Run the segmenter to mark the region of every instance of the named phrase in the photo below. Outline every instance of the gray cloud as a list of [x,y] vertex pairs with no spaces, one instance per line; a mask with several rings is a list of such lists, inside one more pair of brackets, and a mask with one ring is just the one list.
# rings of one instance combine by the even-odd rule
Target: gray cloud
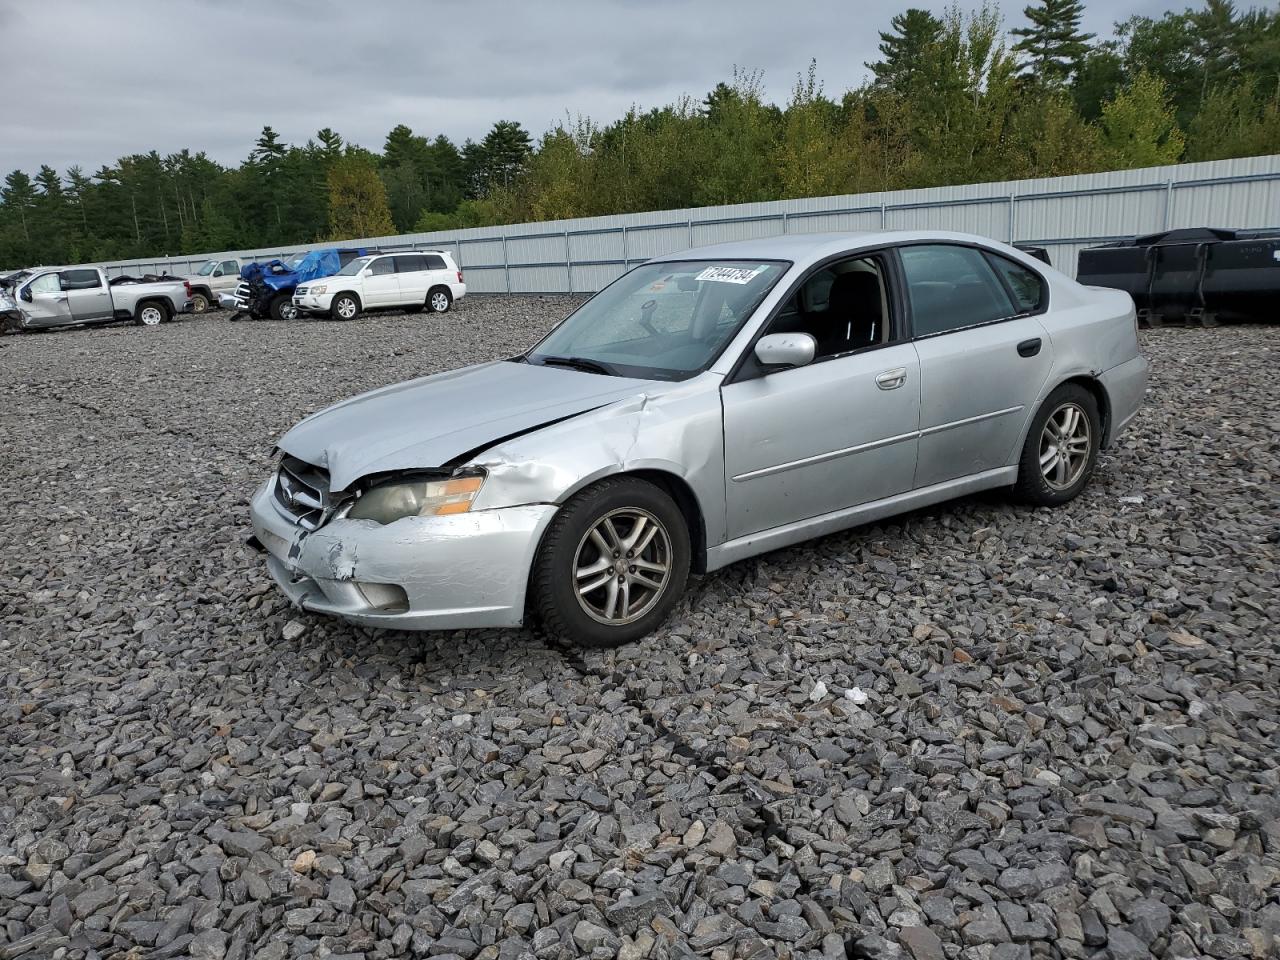
[[[123,155],[155,149],[163,154],[188,147],[231,165],[243,160],[263,124],[270,124],[289,142],[303,142],[325,125],[337,130],[348,140],[379,149],[389,128],[402,121],[421,134],[478,138],[498,119],[517,119],[537,136],[570,112],[608,123],[633,104],[653,108],[684,94],[700,97],[737,66],[763,71],[767,96],[780,103],[813,56],[827,92],[837,94],[865,80],[864,61],[876,58],[877,34],[907,0],[743,0],[689,3],[672,0],[561,0],[554,4],[394,0],[354,4],[346,0],[198,0],[82,2],[67,0],[7,0],[0,17],[7,99],[0,121],[0,171],[80,164],[90,171]],[[1086,7],[1086,29],[1108,35],[1112,22],[1136,13],[1157,14],[1168,5],[1158,0],[1115,0]],[[1022,23],[1020,0],[1000,3],[1008,26]],[[941,10],[943,3],[911,2]]]

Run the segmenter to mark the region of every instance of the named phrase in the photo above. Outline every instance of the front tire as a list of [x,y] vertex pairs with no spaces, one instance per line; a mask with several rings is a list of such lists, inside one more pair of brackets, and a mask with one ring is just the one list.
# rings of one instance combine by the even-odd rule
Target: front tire
[[360,313],[360,302],[353,293],[340,293],[334,297],[331,303],[330,313],[333,320],[348,321],[356,319]]
[[683,515],[671,497],[653,484],[634,478],[622,477],[603,481],[575,495],[557,512],[538,551],[531,580],[531,599],[545,629],[561,639],[587,648],[610,648],[633,642],[655,629],[668,615],[685,590],[691,559],[690,535]]
[[297,308],[293,305],[291,294],[278,294],[270,303],[270,314],[272,319],[280,321],[291,321],[297,318],[298,314]]
[[427,298],[427,308],[433,313],[444,313],[448,311],[452,305],[453,299],[451,294],[447,288],[441,287],[437,287],[429,291]]
[[191,296],[192,304],[192,308],[191,312],[195,314],[202,314],[211,309],[211,301],[207,295],[198,291],[194,291]]
[[1057,506],[1074,499],[1085,487],[1095,467],[1101,444],[1102,428],[1096,397],[1078,383],[1066,383],[1054,390],[1038,410],[1027,436],[1019,463],[1019,472],[1015,492],[1020,499],[1035,506]]

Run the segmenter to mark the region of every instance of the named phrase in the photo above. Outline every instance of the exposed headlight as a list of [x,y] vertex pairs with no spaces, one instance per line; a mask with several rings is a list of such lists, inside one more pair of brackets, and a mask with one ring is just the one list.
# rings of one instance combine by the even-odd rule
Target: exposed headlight
[[394,482],[374,487],[358,498],[347,514],[348,519],[364,519],[386,524],[407,517],[423,517],[453,515],[468,512],[484,481],[484,477],[477,475],[441,480],[429,480]]
[[308,294],[312,295],[316,295],[325,293],[327,289],[327,285],[320,285],[316,286],[308,287]]

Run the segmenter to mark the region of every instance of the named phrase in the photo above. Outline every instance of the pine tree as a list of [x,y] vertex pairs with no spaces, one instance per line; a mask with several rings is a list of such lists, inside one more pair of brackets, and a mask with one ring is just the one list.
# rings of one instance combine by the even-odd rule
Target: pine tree
[[890,32],[881,31],[879,49],[884,59],[865,65],[874,72],[876,85],[900,91],[906,90],[918,75],[927,49],[941,38],[944,30],[944,23],[927,10],[909,7],[905,12],[896,15],[892,18]]
[[22,235],[25,242],[29,243],[31,237],[29,220],[36,203],[36,194],[30,177],[22,170],[14,170],[5,177],[3,188],[0,188],[0,198],[7,212],[16,214],[21,227]]
[[1089,49],[1089,41],[1095,35],[1081,32],[1080,25],[1083,7],[1079,0],[1039,0],[1038,4],[1026,6],[1023,12],[1032,25],[1011,30],[1012,35],[1023,38],[1014,45],[1014,52],[1026,54],[1025,73],[1048,85],[1061,85],[1073,76]]

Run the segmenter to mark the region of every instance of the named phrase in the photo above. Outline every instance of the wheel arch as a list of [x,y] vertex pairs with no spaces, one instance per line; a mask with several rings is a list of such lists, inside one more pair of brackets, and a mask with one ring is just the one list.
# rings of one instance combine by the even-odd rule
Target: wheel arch
[[[560,506],[581,492],[606,480],[633,478],[645,481],[657,487],[673,499],[685,520],[690,537],[691,555],[691,570],[696,573],[704,573],[706,569],[707,536],[704,510],[693,489],[683,477],[669,470],[653,467],[638,467],[590,477],[568,489],[557,501]],[[539,552],[546,534],[544,530],[538,546]]]
[[[1101,441],[1099,445],[1100,449],[1104,449],[1110,444],[1112,419],[1111,404],[1110,398],[1104,385],[1097,377],[1091,374],[1077,374],[1063,380],[1054,386],[1054,390],[1065,384],[1078,384],[1091,393],[1097,403],[1101,424]],[[1052,389],[1047,396],[1052,393]]]
[[133,315],[135,319],[140,317],[143,310],[148,306],[157,306],[162,314],[162,323],[173,317],[174,311],[172,304],[163,296],[149,296],[138,300],[135,304]]

